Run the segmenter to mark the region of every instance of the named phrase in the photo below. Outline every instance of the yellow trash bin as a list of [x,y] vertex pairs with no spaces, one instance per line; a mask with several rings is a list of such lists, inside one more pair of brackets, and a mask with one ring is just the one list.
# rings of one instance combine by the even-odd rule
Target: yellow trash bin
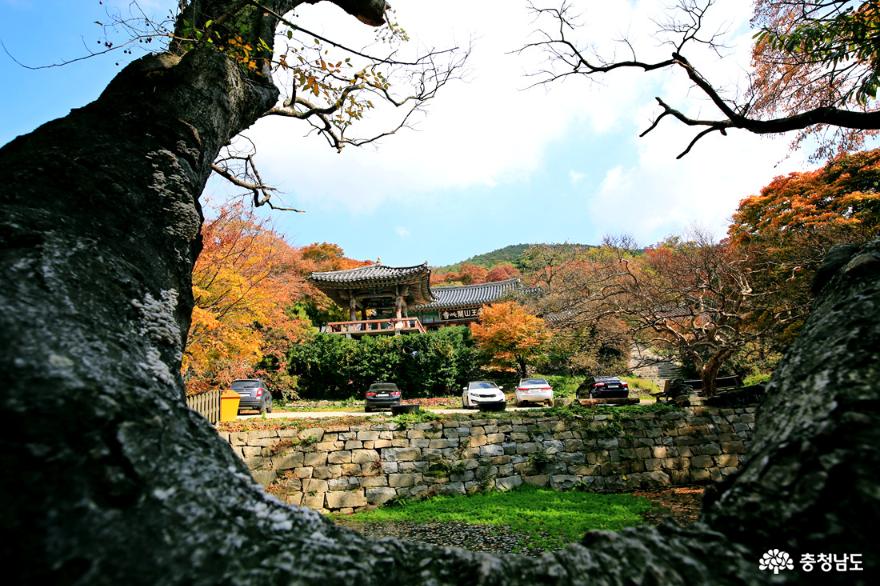
[[241,396],[238,393],[232,390],[225,390],[221,395],[221,405],[220,422],[236,421]]

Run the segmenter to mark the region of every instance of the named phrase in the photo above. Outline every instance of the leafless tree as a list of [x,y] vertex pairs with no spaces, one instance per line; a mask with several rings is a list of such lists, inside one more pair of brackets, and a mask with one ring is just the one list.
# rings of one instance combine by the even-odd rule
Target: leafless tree
[[[605,58],[576,37],[579,26],[568,1],[555,8],[531,6],[542,26],[536,40],[525,45],[521,51],[540,50],[547,55],[548,68],[533,73],[538,84],[550,84],[573,76],[594,78],[620,70],[656,71],[673,70],[682,72],[697,92],[709,100],[719,115],[706,118],[696,118],[657,95],[660,113],[640,136],[646,136],[667,116],[698,131],[677,159],[687,154],[701,138],[713,133],[724,135],[733,128],[759,134],[798,132],[798,141],[816,131],[830,127],[841,132],[834,134],[819,152],[826,154],[834,144],[848,148],[861,142],[865,134],[880,129],[880,113],[876,106],[876,58],[871,56],[874,39],[854,36],[850,29],[858,30],[858,21],[848,27],[831,28],[838,20],[865,13],[869,19],[876,18],[877,6],[873,0],[862,2],[859,10],[853,11],[852,2],[796,0],[760,0],[754,22],[761,27],[762,34],[754,52],[756,69],[746,90],[730,97],[712,77],[712,72],[698,69],[687,56],[692,50],[708,50],[722,58],[724,31],[707,29],[707,17],[717,0],[679,0],[666,22],[659,23],[657,36],[669,50],[668,55],[657,59],[642,59],[628,38],[619,42],[629,58]],[[818,37],[825,33],[828,42],[843,46],[836,52],[797,43],[809,34]]]

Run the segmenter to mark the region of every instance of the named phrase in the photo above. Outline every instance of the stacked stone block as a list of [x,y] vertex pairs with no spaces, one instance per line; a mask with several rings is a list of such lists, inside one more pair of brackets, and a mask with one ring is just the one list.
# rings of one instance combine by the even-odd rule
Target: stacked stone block
[[598,413],[584,418],[551,418],[539,412],[507,415],[490,419],[480,415],[404,426],[391,422],[246,432],[222,434],[252,471],[253,477],[287,502],[323,511],[348,512],[384,504],[396,499],[413,499],[439,494],[466,494],[488,489],[509,490],[525,483],[559,490],[582,489],[604,492],[628,491],[721,481],[737,469],[751,439],[755,420],[755,407],[726,409],[698,406],[663,412]]

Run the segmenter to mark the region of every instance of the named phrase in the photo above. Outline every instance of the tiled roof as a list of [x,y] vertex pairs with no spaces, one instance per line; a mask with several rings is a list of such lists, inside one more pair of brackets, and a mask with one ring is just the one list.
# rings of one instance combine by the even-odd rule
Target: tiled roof
[[436,301],[411,308],[414,312],[427,311],[437,309],[449,309],[461,307],[471,307],[494,302],[500,299],[518,294],[524,294],[528,295],[538,293],[539,289],[523,287],[518,278],[501,281],[464,286],[448,287],[433,287],[432,292]]
[[577,316],[578,312],[574,309],[570,308],[560,310],[547,312],[540,316],[547,322],[553,324],[558,324],[563,325],[569,322],[572,318]]
[[315,272],[310,275],[310,280],[323,284],[353,285],[382,284],[393,283],[404,279],[430,274],[427,263],[408,267],[393,267],[377,264],[345,270],[325,272]]
[[385,290],[392,299],[398,286],[404,286],[406,301],[412,305],[429,302],[434,299],[429,285],[430,271],[426,262],[420,265],[405,267],[391,267],[380,264],[376,264],[345,270],[311,273],[309,280],[341,307],[349,307],[349,296],[354,292],[357,298],[357,291],[370,290]]

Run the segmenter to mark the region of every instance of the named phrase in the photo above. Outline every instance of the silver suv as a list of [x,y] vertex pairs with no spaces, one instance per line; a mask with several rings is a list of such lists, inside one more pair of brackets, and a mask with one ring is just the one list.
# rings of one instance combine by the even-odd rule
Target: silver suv
[[239,411],[246,409],[257,409],[262,413],[272,413],[272,396],[261,379],[240,379],[232,382],[231,389],[240,394]]

